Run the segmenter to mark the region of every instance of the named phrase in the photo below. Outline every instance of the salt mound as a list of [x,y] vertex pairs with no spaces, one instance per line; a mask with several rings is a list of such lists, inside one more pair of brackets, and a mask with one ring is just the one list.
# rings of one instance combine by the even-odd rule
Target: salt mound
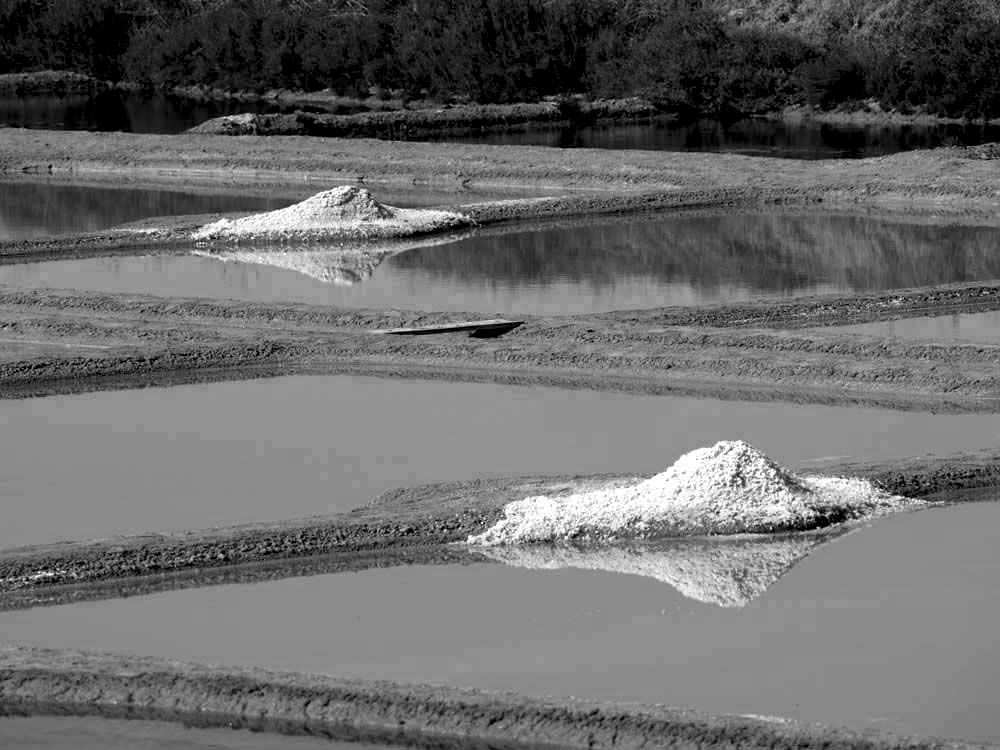
[[546,496],[531,497],[509,503],[504,507],[504,518],[483,533],[468,537],[469,544],[495,545],[576,540],[604,540],[743,533],[765,533],[806,530],[890,512],[919,502],[884,492],[862,478],[802,477],[793,475],[744,441],[722,441],[711,447],[698,449],[686,454],[665,471],[635,485],[554,498]]
[[471,224],[471,220],[462,214],[441,210],[396,208],[379,203],[367,189],[356,186],[344,186],[319,193],[301,202],[285,208],[232,220],[224,219],[206,225],[195,231],[193,237],[196,241],[223,240],[237,241],[243,239],[268,241],[350,239],[384,239],[432,232]]
[[720,540],[680,540],[665,547],[645,548],[602,547],[585,549],[564,546],[492,547],[483,551],[486,556],[511,566],[540,570],[571,568],[610,572],[651,578],[671,586],[687,598],[724,607],[743,607],[757,598],[800,560],[829,538],[813,534],[777,538],[743,538]]

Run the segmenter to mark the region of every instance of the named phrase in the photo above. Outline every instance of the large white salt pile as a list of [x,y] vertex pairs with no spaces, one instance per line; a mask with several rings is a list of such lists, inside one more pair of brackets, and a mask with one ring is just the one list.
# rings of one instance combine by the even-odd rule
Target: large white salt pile
[[250,240],[283,242],[340,239],[385,239],[433,232],[471,225],[471,220],[466,215],[442,210],[397,208],[379,203],[367,189],[352,185],[340,187],[319,193],[301,202],[282,209],[235,219],[223,219],[206,225],[195,231],[192,237],[197,241],[225,240],[230,241]]
[[778,537],[738,537],[734,539],[702,540],[679,540],[667,546],[633,548],[607,547],[584,548],[546,545],[490,547],[482,551],[489,557],[512,566],[543,570],[570,568],[610,572],[651,578],[669,585],[688,598],[725,607],[743,607],[756,599],[801,559],[826,540],[814,534]]
[[603,541],[617,539],[722,534],[759,533],[812,529],[853,519],[868,517],[919,504],[915,501],[886,493],[864,479],[794,476],[744,441],[722,441],[711,447],[698,449],[686,454],[665,471],[633,486],[559,497],[536,496],[506,504],[503,518],[483,533],[468,537],[469,544],[494,545],[581,540]]

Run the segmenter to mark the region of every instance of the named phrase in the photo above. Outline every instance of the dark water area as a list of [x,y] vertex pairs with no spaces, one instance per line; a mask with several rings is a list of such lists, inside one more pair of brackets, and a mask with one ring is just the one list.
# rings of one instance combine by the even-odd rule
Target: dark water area
[[144,190],[45,183],[0,182],[0,241],[21,240],[71,233],[96,231],[124,223],[157,216],[274,210],[288,205],[292,200],[259,196],[197,194],[166,190]]
[[242,102],[226,100],[199,100],[155,94],[109,91],[93,95],[44,95],[17,97],[0,97],[0,126],[62,130],[115,131],[142,133],[178,133],[212,118],[246,112],[267,113],[281,111],[272,104],[260,102]]
[[928,125],[864,125],[809,122],[795,123],[749,118],[728,122],[706,119],[689,122],[661,122],[601,125],[534,132],[488,133],[457,138],[442,136],[439,141],[455,140],[496,145],[537,145],[566,148],[636,149],[675,151],[720,152],[799,159],[858,158],[891,154],[909,150],[961,145],[971,146],[1000,140],[1000,126],[987,126],[952,124]]
[[[855,158],[888,154],[907,150],[1000,141],[1000,126],[947,124],[935,125],[867,125],[806,122],[795,123],[748,118],[725,122],[711,119],[683,122],[666,120],[508,132],[487,132],[462,135],[447,134],[422,140],[511,145],[536,145],[566,148],[641,149],[678,151],[723,152],[802,159]],[[178,133],[215,117],[246,112],[263,113],[294,111],[296,106],[278,106],[271,102],[202,101],[151,93],[109,91],[96,95],[0,97],[0,126],[70,130],[117,131],[143,133]]]
[[785,297],[806,294],[838,294],[1000,279],[1000,228],[894,221],[868,216],[813,212],[645,216],[540,226],[514,231],[486,231],[450,240],[441,237],[367,265],[353,260],[334,249],[260,251],[222,257],[187,255],[129,256],[18,264],[0,267],[0,284],[29,288],[73,288],[94,291],[378,308],[537,315],[576,314]]

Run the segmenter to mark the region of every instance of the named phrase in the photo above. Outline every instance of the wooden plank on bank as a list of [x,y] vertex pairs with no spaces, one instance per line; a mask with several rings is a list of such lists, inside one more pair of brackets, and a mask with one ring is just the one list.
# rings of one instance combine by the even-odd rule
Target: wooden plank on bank
[[486,338],[500,336],[522,325],[524,321],[513,321],[502,319],[489,319],[448,324],[398,328],[378,330],[373,333],[396,335],[423,335],[449,333],[468,331],[472,337]]

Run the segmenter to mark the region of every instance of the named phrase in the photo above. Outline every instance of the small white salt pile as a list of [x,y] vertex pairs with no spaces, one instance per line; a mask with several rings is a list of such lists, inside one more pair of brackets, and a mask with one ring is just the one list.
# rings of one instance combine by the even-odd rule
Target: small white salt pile
[[768,587],[825,540],[813,534],[778,537],[740,537],[722,540],[679,540],[667,547],[651,548],[596,547],[586,548],[547,545],[490,547],[483,550],[485,555],[508,565],[530,569],[551,570],[570,568],[610,572],[651,578],[671,586],[687,598],[724,607],[743,607],[762,595]]
[[384,239],[409,236],[468,226],[473,222],[465,215],[444,210],[395,208],[378,202],[367,189],[356,186],[344,186],[319,193],[301,202],[282,209],[235,219],[224,219],[205,225],[192,234],[193,239],[200,242],[215,240],[236,241],[244,240],[274,242],[350,239]]
[[920,504],[916,501],[886,493],[864,479],[794,476],[744,441],[722,441],[711,447],[698,449],[686,454],[665,471],[633,486],[559,497],[536,496],[506,504],[503,518],[483,533],[468,537],[469,544],[494,545],[571,541],[608,541],[618,539],[809,530],[839,522],[869,517]]

